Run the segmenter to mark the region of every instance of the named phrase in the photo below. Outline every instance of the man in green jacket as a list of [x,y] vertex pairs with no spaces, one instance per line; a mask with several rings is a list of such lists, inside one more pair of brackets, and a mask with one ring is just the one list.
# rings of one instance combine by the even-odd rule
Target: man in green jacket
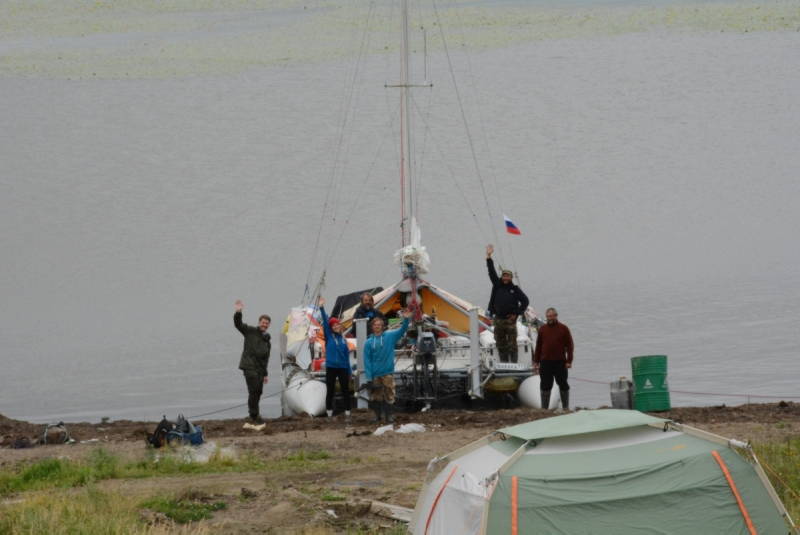
[[255,423],[261,423],[259,407],[260,398],[263,391],[263,385],[268,382],[268,363],[271,347],[270,335],[267,331],[272,319],[267,315],[260,315],[257,328],[250,326],[242,322],[242,312],[244,305],[240,299],[235,302],[234,324],[236,328],[245,337],[239,367],[243,371],[248,391],[248,407],[250,420]]

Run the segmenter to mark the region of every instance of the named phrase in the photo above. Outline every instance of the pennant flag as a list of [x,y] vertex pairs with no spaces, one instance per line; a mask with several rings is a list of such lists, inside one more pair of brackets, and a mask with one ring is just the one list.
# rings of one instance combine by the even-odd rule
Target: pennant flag
[[517,235],[521,235],[521,232],[517,226],[504,214],[503,216],[504,218],[506,229],[508,233]]

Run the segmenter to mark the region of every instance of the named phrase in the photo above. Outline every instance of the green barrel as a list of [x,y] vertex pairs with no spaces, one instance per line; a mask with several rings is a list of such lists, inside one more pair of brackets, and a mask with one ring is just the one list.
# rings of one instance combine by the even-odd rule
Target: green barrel
[[667,356],[663,355],[636,356],[631,359],[632,374],[634,385],[634,409],[641,411],[666,411],[671,409],[667,377]]

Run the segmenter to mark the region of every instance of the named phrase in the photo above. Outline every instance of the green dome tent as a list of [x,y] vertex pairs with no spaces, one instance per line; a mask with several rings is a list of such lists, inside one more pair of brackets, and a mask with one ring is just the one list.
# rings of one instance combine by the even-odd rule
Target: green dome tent
[[787,513],[748,445],[635,411],[609,409],[584,411],[504,428],[429,464],[427,480],[419,496],[410,528],[415,535],[543,534],[687,534],[778,534],[797,533]]

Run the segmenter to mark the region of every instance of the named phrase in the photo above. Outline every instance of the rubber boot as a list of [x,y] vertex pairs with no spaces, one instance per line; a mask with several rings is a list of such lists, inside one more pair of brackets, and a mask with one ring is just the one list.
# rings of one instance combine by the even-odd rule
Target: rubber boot
[[333,414],[333,411],[331,410],[326,410],[326,413],[328,418],[332,418]]
[[568,410],[569,408],[569,390],[560,390],[560,395],[562,407],[563,410]]
[[393,412],[394,405],[384,401],[384,408],[385,422],[388,424],[393,424],[395,420]]
[[382,421],[382,417],[381,402],[374,401],[370,401],[370,406],[374,413],[375,413],[375,417],[372,423],[379,423]]
[[540,390],[542,406],[542,409],[546,410],[550,410],[549,409],[551,390]]

